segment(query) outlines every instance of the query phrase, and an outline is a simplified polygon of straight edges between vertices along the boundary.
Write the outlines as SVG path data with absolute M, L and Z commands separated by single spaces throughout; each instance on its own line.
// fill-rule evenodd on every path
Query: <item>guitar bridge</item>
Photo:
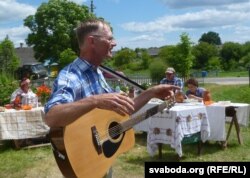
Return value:
M 91 127 L 92 136 L 93 142 L 93 143 L 98 154 L 101 154 L 102 152 L 102 148 L 98 132 L 95 126 Z

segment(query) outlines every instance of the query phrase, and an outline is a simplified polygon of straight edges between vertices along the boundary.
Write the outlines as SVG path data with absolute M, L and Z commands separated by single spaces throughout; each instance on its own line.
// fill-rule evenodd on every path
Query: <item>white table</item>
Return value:
M 180 148 L 177 147 L 183 137 L 183 134 L 189 134 L 185 132 L 185 125 L 189 126 L 185 124 L 185 116 L 187 116 L 189 111 L 194 114 L 200 112 L 207 113 L 207 117 L 204 121 L 208 120 L 210 129 L 209 136 L 206 140 L 219 141 L 226 141 L 227 137 L 226 130 L 226 122 L 231 122 L 232 118 L 226 117 L 225 111 L 226 107 L 230 106 L 234 106 L 236 111 L 236 115 L 239 125 L 244 126 L 249 126 L 249 119 L 250 105 L 245 103 L 231 103 L 226 105 L 219 103 L 215 103 L 211 105 L 207 106 L 192 105 L 192 104 L 176 104 L 176 106 L 171 109 L 169 114 L 165 113 L 159 113 L 148 119 L 134 126 L 135 131 L 141 131 L 148 132 L 148 149 L 149 153 L 154 154 L 157 148 L 154 143 L 161 143 L 170 144 L 176 150 L 179 155 L 182 153 Z M 160 103 L 158 99 L 158 102 L 154 99 L 156 101 L 151 101 L 135 114 L 141 113 L 155 105 Z M 174 118 L 178 117 L 178 115 L 181 115 L 183 120 L 184 120 L 179 130 L 175 128 L 176 124 Z M 164 132 L 168 130 L 168 133 L 181 134 L 180 139 L 169 136 L 168 137 Z M 160 129 L 160 135 L 153 134 L 155 128 L 161 128 Z M 239 129 L 238 129 L 237 133 L 240 137 Z M 205 130 L 209 128 L 205 126 Z M 176 132 L 171 132 L 174 130 Z M 155 131 L 157 133 L 157 129 Z M 202 123 L 205 124 L 205 122 Z
M 240 126 L 247 126 L 249 125 L 249 121 L 250 105 L 245 103 L 235 103 L 225 104 L 215 103 L 206 107 L 209 121 L 210 125 L 210 132 L 211 130 L 210 137 L 209 136 L 208 140 L 221 141 L 225 141 L 226 139 L 226 122 L 230 122 L 232 118 L 230 118 L 226 117 L 225 111 L 226 107 L 230 106 L 234 106 L 236 111 L 237 120 Z
M 37 107 L 39 108 L 34 108 L 30 110 L 24 110 L 6 109 L 5 112 L 0 112 L 0 140 L 12 140 L 32 138 L 42 137 L 46 135 L 49 131 L 49 127 L 43 122 L 44 112 L 43 107 Z
M 177 104 L 167 112 L 167 108 L 163 111 L 136 125 L 134 128 L 137 131 L 148 131 L 147 142 L 147 148 L 150 155 L 154 155 L 158 149 L 158 143 L 169 144 L 175 149 L 179 156 L 182 156 L 182 149 L 181 142 L 185 135 L 188 135 L 196 133 L 201 132 L 201 137 L 202 141 L 206 141 L 210 133 L 210 129 L 206 111 L 206 106 L 202 105 L 190 104 L 184 105 Z M 154 100 L 153 102 L 152 100 L 140 110 L 135 115 L 142 112 L 161 102 Z

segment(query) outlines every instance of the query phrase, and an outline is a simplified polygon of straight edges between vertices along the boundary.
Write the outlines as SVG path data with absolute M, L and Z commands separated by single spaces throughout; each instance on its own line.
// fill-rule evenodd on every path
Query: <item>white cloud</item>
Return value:
M 20 3 L 15 0 L 1 0 L 0 3 L 0 10 L 1 8 L 0 15 L 0 22 L 1 26 L 0 31 L 0 41 L 4 40 L 7 35 L 11 41 L 13 41 L 15 46 L 19 46 L 21 42 L 25 44 L 25 39 L 30 31 L 27 27 L 22 26 L 23 20 L 24 19 L 29 15 L 31 15 L 35 14 L 36 10 L 36 8 L 30 5 L 22 3 Z M 7 25 L 9 27 L 4 27 Z
M 88 0 L 69 0 L 71 1 L 77 3 L 75 4 L 80 4 L 81 5 Z
M 36 8 L 35 8 L 30 5 L 17 2 L 15 1 L 17 0 L 1 0 L 0 3 L 0 10 L 1 8 L 0 15 L 0 19 L 1 23 L 6 23 L 11 20 L 18 20 L 26 18 L 28 15 L 32 15 L 36 12 Z
M 250 8 L 250 1 L 249 1 L 245 3 L 235 4 L 229 5 L 225 7 L 229 10 L 236 11 L 244 11 L 248 12 Z
M 9 39 L 14 42 L 14 44 L 16 47 L 20 45 L 20 43 L 24 43 L 25 45 L 25 39 L 30 32 L 29 28 L 21 26 L 17 27 L 11 28 L 1 28 L 0 31 L 0 41 L 1 41 L 5 39 L 6 35 L 8 35 Z
M 108 0 L 115 3 L 119 3 L 121 1 L 119 0 Z
M 121 37 L 117 37 L 117 42 L 118 46 L 115 48 L 124 47 L 128 47 L 132 48 L 141 47 L 159 47 L 170 43 L 174 44 L 178 42 L 179 38 L 176 37 L 183 32 L 191 33 L 191 40 L 198 40 L 202 34 L 211 31 L 218 32 L 223 41 L 233 41 L 242 42 L 249 41 L 250 27 L 249 17 L 250 15 L 250 0 L 169 0 L 157 0 L 164 3 L 167 8 L 167 12 L 173 14 L 167 14 L 147 22 L 135 21 L 122 24 L 121 27 L 125 30 L 128 35 Z M 35 13 L 37 8 L 27 4 L 24 4 L 22 0 L 0 0 L 0 41 L 4 39 L 8 33 L 8 35 L 11 41 L 15 41 L 15 47 L 19 46 L 21 42 L 25 43 L 28 33 L 30 33 L 29 29 L 22 26 L 24 18 Z M 78 4 L 90 3 L 90 0 L 70 0 Z M 103 3 L 107 2 L 120 3 L 122 0 L 103 0 Z M 3 26 L 8 25 L 8 28 Z
M 172 8 L 185 8 L 194 7 L 198 7 L 219 6 L 227 5 L 231 4 L 235 4 L 245 2 L 249 2 L 249 0 L 159 0 L 168 6 Z
M 235 11 L 221 10 L 212 9 L 210 10 L 205 10 L 197 12 L 192 12 L 179 15 L 167 15 L 157 19 L 156 20 L 145 23 L 139 22 L 129 22 L 121 25 L 126 30 L 134 32 L 140 32 L 161 31 L 168 32 L 181 30 L 185 30 L 210 27 L 208 28 L 217 27 L 221 27 L 231 25 L 237 25 L 243 23 L 245 23 L 250 15 L 250 12 Z
M 141 40 L 146 41 L 153 41 L 151 40 L 158 41 L 164 41 L 164 35 L 160 33 L 154 34 L 156 33 L 152 33 L 150 34 L 145 34 L 130 38 L 128 41 L 130 42 L 134 42 L 143 41 Z
M 250 31 L 250 27 L 248 26 L 239 26 L 235 28 L 235 33 L 237 37 L 234 41 L 240 42 L 240 43 L 248 41 L 250 41 L 249 37 Z
M 206 7 L 206 9 L 201 8 L 191 11 L 184 12 L 180 14 L 175 15 L 169 14 L 147 22 L 134 21 L 126 23 L 120 25 L 124 30 L 130 32 L 137 37 L 128 38 L 121 43 L 130 46 L 141 47 L 160 46 L 161 44 L 165 45 L 171 43 L 177 43 L 176 35 L 174 39 L 172 36 L 174 34 L 180 34 L 183 32 L 191 33 L 192 40 L 198 40 L 202 34 L 209 31 L 213 31 L 218 32 L 224 41 L 230 41 L 241 42 L 249 41 L 250 25 L 248 20 L 250 15 L 250 4 L 249 0 L 221 0 L 223 1 L 206 0 L 202 1 L 198 0 L 197 1 L 193 0 L 186 1 L 180 0 L 160 0 L 166 3 L 172 3 L 177 7 L 179 3 L 184 3 L 185 5 L 187 7 L 193 7 L 195 6 Z M 158 33 L 164 34 L 159 40 L 153 38 L 149 35 L 145 35 L 151 33 L 159 34 Z M 165 44 L 161 42 L 161 38 L 165 43 Z M 216 6 L 217 2 L 220 6 Z M 166 36 L 168 36 L 168 40 L 166 40 Z M 246 2 L 244 3 L 237 3 L 239 2 Z M 225 29 L 228 32 L 224 32 Z M 185 4 L 186 3 L 191 3 L 189 4 Z
M 149 34 L 144 34 L 132 37 L 125 37 L 117 39 L 117 45 L 115 48 L 115 50 L 117 50 L 123 47 L 128 47 L 132 49 L 134 49 L 138 47 L 142 48 L 151 47 L 158 47 L 162 46 L 166 44 L 166 38 L 165 38 L 163 33 L 147 33 Z

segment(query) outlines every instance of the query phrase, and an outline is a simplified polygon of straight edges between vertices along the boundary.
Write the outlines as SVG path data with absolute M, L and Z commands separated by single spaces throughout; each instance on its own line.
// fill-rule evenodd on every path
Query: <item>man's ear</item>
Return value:
M 95 42 L 95 40 L 93 36 L 88 36 L 87 38 L 87 42 L 89 45 L 93 45 Z

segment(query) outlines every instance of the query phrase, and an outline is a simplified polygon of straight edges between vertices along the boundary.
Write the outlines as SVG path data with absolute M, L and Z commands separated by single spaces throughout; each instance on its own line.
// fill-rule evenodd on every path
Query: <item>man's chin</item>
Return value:
M 104 60 L 110 60 L 112 57 L 113 56 L 109 57 L 111 56 L 106 56 Z
M 107 54 L 106 58 L 112 58 L 113 57 L 112 52 L 111 52 Z

